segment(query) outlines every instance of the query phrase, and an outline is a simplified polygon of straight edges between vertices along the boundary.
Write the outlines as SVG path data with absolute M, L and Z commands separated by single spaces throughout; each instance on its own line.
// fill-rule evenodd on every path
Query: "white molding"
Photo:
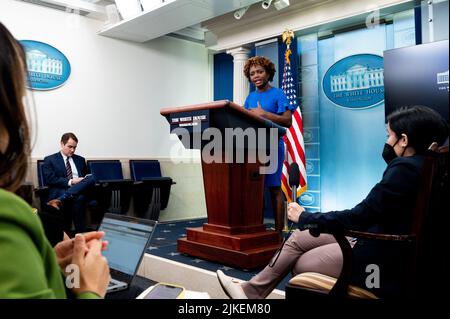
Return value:
M 193 26 L 183 29 L 179 30 L 173 33 L 190 38 L 201 41 L 204 41 L 204 34 L 206 31 L 207 30 L 200 27 Z
M 277 42 L 278 40 L 277 38 L 273 38 L 271 39 L 270 39 L 256 43 L 255 44 L 256 47 L 259 46 L 265 45 L 270 43 Z

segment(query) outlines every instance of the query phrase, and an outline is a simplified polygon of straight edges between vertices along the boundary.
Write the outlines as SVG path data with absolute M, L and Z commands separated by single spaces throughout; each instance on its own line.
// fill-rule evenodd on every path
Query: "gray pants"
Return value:
M 306 272 L 316 272 L 334 277 L 338 277 L 342 268 L 343 258 L 341 250 L 339 246 L 332 235 L 322 234 L 318 237 L 312 237 L 308 231 L 295 230 L 285 244 L 278 259 L 273 267 L 267 266 L 249 281 L 242 284 L 243 289 L 248 298 L 253 299 L 259 299 L 267 297 L 270 293 L 285 277 L 291 270 L 294 275 Z

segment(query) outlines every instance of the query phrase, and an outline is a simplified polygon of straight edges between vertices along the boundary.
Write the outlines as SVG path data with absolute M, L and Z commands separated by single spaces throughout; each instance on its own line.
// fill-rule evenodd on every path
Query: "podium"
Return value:
M 241 106 L 227 100 L 202 104 L 160 109 L 160 114 L 165 116 L 170 125 L 170 133 L 177 134 L 186 149 L 200 149 L 202 153 L 202 168 L 208 220 L 202 227 L 188 228 L 186 237 L 177 241 L 177 251 L 237 268 L 250 269 L 267 265 L 280 245 L 280 237 L 276 231 L 268 231 L 263 223 L 263 207 L 264 175 L 260 171 L 266 161 L 261 160 L 262 155 L 272 154 L 277 159 L 279 137 L 285 134 L 285 128 L 255 115 Z M 236 136 L 243 132 L 251 136 L 243 139 Z M 251 133 L 255 133 L 255 139 Z

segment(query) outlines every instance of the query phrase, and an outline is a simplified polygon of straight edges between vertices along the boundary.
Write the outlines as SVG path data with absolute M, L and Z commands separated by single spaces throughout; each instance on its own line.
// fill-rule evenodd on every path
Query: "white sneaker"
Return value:
M 248 299 L 239 282 L 238 282 L 232 278 L 224 274 L 221 270 L 217 270 L 216 275 L 217 273 L 218 280 L 222 288 L 226 294 L 230 299 Z

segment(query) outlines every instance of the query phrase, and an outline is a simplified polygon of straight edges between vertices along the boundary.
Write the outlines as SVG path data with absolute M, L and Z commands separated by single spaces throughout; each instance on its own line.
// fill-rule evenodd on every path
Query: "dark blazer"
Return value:
M 408 157 L 399 157 L 392 160 L 385 170 L 382 180 L 374 186 L 365 199 L 352 209 L 322 213 L 302 213 L 298 226 L 301 230 L 315 228 L 323 231 L 356 230 L 392 234 L 409 234 L 411 229 L 412 215 L 418 194 L 420 176 L 424 158 L 421 154 Z M 409 248 L 407 244 L 359 239 L 353 249 L 353 282 L 360 286 L 365 287 L 365 279 L 367 278 L 366 265 L 373 264 L 380 266 L 381 280 L 380 289 L 374 289 L 374 293 L 379 296 L 386 297 L 398 295 L 404 287 L 409 278 L 402 278 L 402 274 L 407 275 L 404 270 L 409 269 Z
M 43 172 L 43 176 L 46 184 L 49 188 L 49 199 L 53 199 L 59 196 L 68 188 L 69 188 L 68 184 L 69 180 L 66 175 L 66 172 L 64 160 L 60 152 L 44 157 Z M 86 163 L 85 158 L 75 154 L 72 157 L 72 158 L 78 171 L 79 176 L 82 177 L 87 174 L 87 167 Z

